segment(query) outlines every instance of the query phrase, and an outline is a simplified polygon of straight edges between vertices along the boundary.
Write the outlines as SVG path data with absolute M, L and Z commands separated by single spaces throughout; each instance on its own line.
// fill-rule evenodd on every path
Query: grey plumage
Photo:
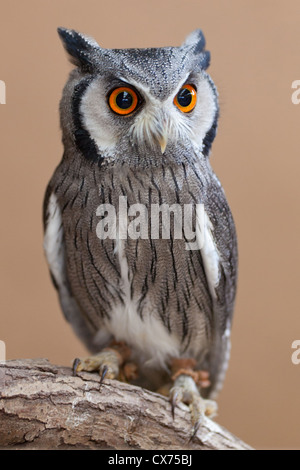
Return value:
M 237 245 L 233 220 L 222 188 L 209 163 L 209 151 L 216 132 L 218 116 L 217 90 L 205 70 L 209 64 L 209 53 L 204 50 L 205 42 L 200 30 L 193 32 L 181 47 L 117 50 L 102 49 L 95 42 L 72 30 L 59 29 L 59 33 L 76 69 L 72 71 L 63 93 L 60 108 L 63 135 L 64 155 L 49 184 L 44 203 L 45 249 L 50 269 L 66 318 L 90 350 L 94 352 L 107 345 L 112 337 L 127 341 L 136 359 L 149 370 L 147 386 L 156 387 L 168 369 L 168 361 L 172 356 L 196 358 L 198 367 L 210 371 L 211 386 L 205 392 L 210 396 L 217 392 L 222 382 L 228 358 L 231 322 L 236 288 Z M 107 238 L 103 240 L 97 236 L 97 209 L 100 204 L 111 204 L 117 208 L 122 195 L 127 197 L 128 206 L 138 203 L 150 208 L 151 204 L 203 204 L 209 221 L 209 245 L 206 250 L 185 250 L 185 238 L 176 239 L 171 229 L 171 239 L 128 239 L 123 242 Z M 107 106 L 110 91 L 125 84 L 137 90 L 140 100 L 138 109 L 126 117 L 117 115 Z M 182 113 L 173 103 L 174 97 L 185 83 L 193 83 L 198 93 L 196 107 L 190 113 Z M 168 140 L 164 152 L 158 143 L 163 139 Z M 150 234 L 151 223 L 149 210 L 148 218 Z

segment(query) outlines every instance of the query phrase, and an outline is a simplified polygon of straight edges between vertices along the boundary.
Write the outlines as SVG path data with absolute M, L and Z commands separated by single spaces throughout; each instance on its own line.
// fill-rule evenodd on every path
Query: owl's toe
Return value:
M 217 403 L 211 400 L 203 399 L 193 378 L 189 375 L 181 374 L 176 377 L 173 388 L 171 388 L 169 397 L 171 406 L 172 415 L 174 419 L 176 405 L 180 402 L 184 403 L 190 407 L 191 419 L 193 427 L 193 431 L 191 436 L 191 440 L 195 436 L 204 417 L 205 416 L 212 418 L 217 415 Z
M 76 358 L 73 363 L 73 375 L 76 375 L 77 373 L 82 371 L 91 372 L 97 371 L 100 375 L 103 382 L 104 377 L 111 379 L 117 378 L 119 374 L 120 359 L 119 355 L 116 351 L 110 350 L 104 350 L 97 354 L 83 358 Z
M 114 341 L 111 345 L 100 352 L 94 355 L 89 356 L 85 358 L 76 358 L 73 363 L 73 375 L 75 375 L 79 372 L 83 371 L 90 372 L 98 372 L 100 376 L 100 386 L 105 378 L 112 379 L 127 378 L 125 371 L 130 368 L 131 375 L 133 373 L 129 366 L 131 363 L 126 362 L 130 355 L 130 350 L 125 343 L 116 342 Z

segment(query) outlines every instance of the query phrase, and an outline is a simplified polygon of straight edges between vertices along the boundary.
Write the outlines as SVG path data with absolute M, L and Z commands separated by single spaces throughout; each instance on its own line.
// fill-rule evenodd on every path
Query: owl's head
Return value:
M 103 49 L 92 39 L 73 30 L 59 28 L 58 31 L 71 61 L 76 67 L 71 73 L 64 90 L 61 106 L 61 122 L 65 147 L 75 146 L 85 158 L 96 162 L 123 160 L 132 155 L 137 159 L 158 158 L 175 148 L 193 147 L 199 153 L 206 157 L 216 133 L 218 114 L 218 102 L 216 89 L 210 77 L 205 71 L 209 65 L 210 53 L 204 50 L 205 40 L 201 31 L 197 30 L 191 33 L 180 47 L 171 47 L 136 49 Z

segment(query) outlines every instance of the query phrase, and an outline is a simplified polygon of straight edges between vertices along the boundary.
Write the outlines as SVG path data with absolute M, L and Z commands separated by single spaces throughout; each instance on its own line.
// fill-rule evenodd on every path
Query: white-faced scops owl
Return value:
M 91 353 L 90 357 L 74 359 L 73 372 L 97 370 L 102 380 L 117 378 L 169 394 L 173 416 L 176 404 L 180 401 L 190 405 L 195 433 L 204 414 L 212 416 L 216 411 L 214 398 L 221 387 L 227 366 L 230 348 L 230 335 L 237 276 L 237 245 L 233 219 L 221 185 L 210 165 L 209 154 L 216 133 L 219 113 L 218 96 L 214 83 L 206 72 L 210 59 L 202 32 L 197 30 L 190 34 L 180 47 L 170 47 L 135 49 L 103 49 L 92 39 L 73 30 L 59 28 L 58 32 L 71 61 L 74 65 L 64 89 L 60 107 L 64 154 L 49 183 L 44 202 L 44 247 L 52 278 L 65 316 Z

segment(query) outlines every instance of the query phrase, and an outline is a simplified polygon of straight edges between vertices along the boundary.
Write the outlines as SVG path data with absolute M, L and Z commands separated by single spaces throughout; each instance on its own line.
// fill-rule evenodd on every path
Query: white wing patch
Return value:
M 47 225 L 44 238 L 44 248 L 47 260 L 53 276 L 58 285 L 63 285 L 65 280 L 64 277 L 64 259 L 63 236 L 63 230 L 61 212 L 55 195 L 53 192 L 49 198 L 48 209 L 48 214 Z
M 204 209 L 199 213 L 197 210 L 197 214 L 196 223 L 197 224 L 196 231 L 196 237 L 201 253 L 207 280 L 210 292 L 213 298 L 216 298 L 216 294 L 215 290 L 219 283 L 220 277 L 220 271 L 219 267 L 220 263 L 220 255 L 214 240 L 213 233 L 214 228 L 207 214 Z

